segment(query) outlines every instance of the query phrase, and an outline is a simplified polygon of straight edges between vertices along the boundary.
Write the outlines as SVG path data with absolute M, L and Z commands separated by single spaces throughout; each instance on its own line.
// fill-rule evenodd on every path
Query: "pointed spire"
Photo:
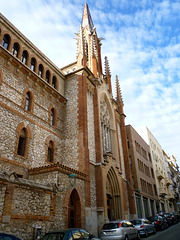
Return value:
M 111 78 L 111 76 L 109 64 L 107 57 L 105 55 L 105 77 L 107 82 L 109 86 L 109 91 L 112 93 Z
M 116 100 L 118 103 L 122 103 L 123 105 L 123 100 L 121 91 L 119 82 L 118 77 L 116 74 L 115 84 L 116 82 Z
M 105 56 L 105 74 L 107 79 L 107 76 L 111 76 L 109 64 L 109 62 L 107 58 L 107 56 Z
M 83 12 L 82 23 L 81 22 L 82 27 L 87 29 L 89 30 L 93 30 L 94 27 L 91 16 L 88 5 L 89 4 L 85 3 Z

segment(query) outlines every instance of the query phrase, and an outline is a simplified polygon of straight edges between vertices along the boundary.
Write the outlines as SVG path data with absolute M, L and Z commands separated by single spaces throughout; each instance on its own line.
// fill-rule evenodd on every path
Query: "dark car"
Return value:
M 156 230 L 163 230 L 168 227 L 168 223 L 166 217 L 162 216 L 156 216 L 154 219 L 154 224 L 156 228 Z
M 131 220 L 131 223 L 136 226 L 136 227 L 138 230 L 140 234 L 140 235 L 144 235 L 144 236 L 148 237 L 148 235 L 152 233 L 156 233 L 156 229 L 154 223 L 151 222 L 147 219 L 143 218 L 139 218 L 137 219 Z
M 83 229 L 79 228 L 70 228 L 72 229 L 67 229 L 55 231 L 46 233 L 41 239 L 42 240 L 66 240 L 79 239 L 83 240 L 82 239 L 100 240 L 100 239 L 95 237 L 95 236 L 91 234 L 87 231 Z
M 21 240 L 19 238 L 13 235 L 4 233 L 0 233 L 0 240 Z
M 174 224 L 173 218 L 172 214 L 168 213 L 164 213 L 164 215 L 166 218 L 169 226 L 172 226 L 170 225 Z
M 172 212 L 171 215 L 172 223 L 175 224 L 178 222 L 178 217 L 176 213 L 177 212 Z

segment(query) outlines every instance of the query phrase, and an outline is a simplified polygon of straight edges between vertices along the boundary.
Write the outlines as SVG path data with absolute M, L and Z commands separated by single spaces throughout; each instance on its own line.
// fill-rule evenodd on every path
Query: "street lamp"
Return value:
M 69 175 L 69 181 L 72 188 L 75 186 L 76 182 L 76 178 L 77 178 L 76 174 L 73 174 L 73 173 Z
M 62 192 L 64 190 L 73 189 L 74 185 L 75 187 L 77 175 L 73 173 L 72 173 L 67 177 L 69 178 L 69 182 L 71 186 L 72 187 L 62 188 L 58 191 Z M 60 183 L 59 182 L 59 178 L 57 182 L 57 187 L 59 188 Z

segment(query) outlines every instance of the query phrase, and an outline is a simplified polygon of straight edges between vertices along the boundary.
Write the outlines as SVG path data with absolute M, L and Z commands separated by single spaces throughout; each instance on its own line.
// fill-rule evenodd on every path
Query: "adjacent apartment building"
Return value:
M 136 213 L 139 218 L 149 218 L 155 215 L 159 211 L 158 194 L 155 177 L 151 156 L 150 147 L 131 125 L 126 125 L 127 140 L 128 142 L 129 160 L 131 169 L 133 184 L 134 196 L 136 204 Z
M 175 176 L 172 172 L 176 171 L 176 175 L 179 176 L 179 171 L 175 170 L 175 167 L 173 171 L 171 170 L 171 166 L 169 166 L 169 158 L 167 155 L 163 150 L 160 144 L 147 127 L 144 127 L 142 128 L 137 129 L 138 132 L 149 145 L 152 158 L 153 167 L 155 172 L 155 176 L 157 188 L 157 191 L 159 199 L 159 205 L 158 209 L 159 211 L 168 212 L 175 211 L 177 207 L 175 206 L 178 201 L 179 197 L 179 195 L 175 194 L 176 192 L 176 185 L 173 180 L 172 176 Z

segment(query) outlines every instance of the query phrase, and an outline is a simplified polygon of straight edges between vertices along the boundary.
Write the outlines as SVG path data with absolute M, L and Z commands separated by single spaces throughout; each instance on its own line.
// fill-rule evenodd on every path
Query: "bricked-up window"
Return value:
M 19 48 L 19 44 L 18 43 L 14 43 L 12 51 L 12 54 L 16 57 L 18 57 Z
M 10 42 L 10 36 L 7 34 L 5 34 L 2 41 L 2 46 L 6 49 L 8 50 Z
M 21 61 L 23 64 L 27 64 L 28 54 L 26 50 L 24 50 L 22 54 Z
M 26 145 L 27 139 L 27 135 L 26 130 L 27 129 L 23 128 L 20 133 L 18 145 L 18 152 L 17 150 L 18 155 L 23 156 L 25 156 Z
M 51 141 L 49 142 L 48 151 L 48 160 L 47 158 L 48 162 L 54 162 L 54 145 L 53 141 Z

